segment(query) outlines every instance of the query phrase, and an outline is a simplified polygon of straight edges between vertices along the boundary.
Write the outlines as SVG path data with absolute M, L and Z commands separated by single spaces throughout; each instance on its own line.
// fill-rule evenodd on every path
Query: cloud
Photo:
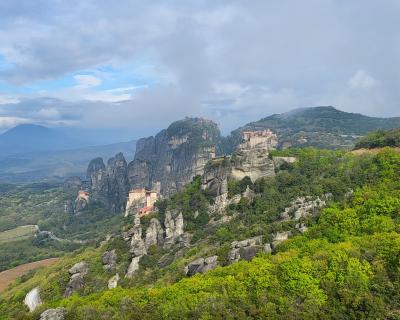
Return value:
M 378 81 L 373 78 L 367 71 L 363 70 L 359 70 L 349 79 L 348 83 L 351 88 L 356 89 L 366 89 L 377 86 L 378 82 Z
M 305 2 L 285 0 L 277 2 L 261 0 L 247 1 L 153 1 L 127 0 L 117 6 L 108 1 L 88 0 L 52 1 L 39 0 L 33 5 L 25 1 L 7 1 L 0 4 L 0 58 L 6 62 L 0 69 L 0 100 L 6 107 L 0 114 L 9 117 L 24 117 L 41 121 L 60 121 L 93 127 L 123 127 L 153 132 L 174 120 L 189 115 L 201 115 L 219 121 L 226 131 L 253 120 L 294 108 L 320 105 L 334 105 L 344 110 L 383 116 L 399 115 L 400 85 L 400 34 L 398 26 L 400 1 L 388 0 L 384 4 L 370 0 L 357 0 L 349 2 L 310 0 Z M 65 77 L 73 80 L 62 86 L 55 86 L 54 82 Z
M 16 126 L 20 124 L 32 123 L 32 119 L 23 118 L 15 117 L 4 117 L 0 116 L 0 132 L 11 128 Z
M 78 89 L 79 88 L 86 88 L 95 87 L 101 85 L 102 81 L 101 79 L 91 75 L 75 75 L 74 78 L 76 80 Z

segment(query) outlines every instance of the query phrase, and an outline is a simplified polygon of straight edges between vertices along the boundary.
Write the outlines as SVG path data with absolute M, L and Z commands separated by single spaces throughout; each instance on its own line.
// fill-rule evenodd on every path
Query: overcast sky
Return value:
M 20 123 L 36 123 L 52 126 L 118 129 L 127 131 L 131 136 L 153 133 L 173 121 L 187 116 L 202 116 L 215 120 L 225 132 L 245 123 L 275 113 L 279 113 L 295 108 L 322 105 L 332 105 L 342 110 L 377 116 L 400 116 L 400 0 L 305 0 L 183 1 L 35 0 L 1 0 L 0 5 L 0 131 Z

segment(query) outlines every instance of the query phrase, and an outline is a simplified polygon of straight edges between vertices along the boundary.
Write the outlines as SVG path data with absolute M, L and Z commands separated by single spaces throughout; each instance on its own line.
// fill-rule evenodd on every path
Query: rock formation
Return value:
M 64 320 L 66 315 L 66 310 L 63 308 L 56 308 L 54 309 L 49 309 L 43 312 L 40 316 L 40 320 Z
M 272 248 L 275 249 L 277 245 L 284 241 L 288 239 L 292 234 L 290 231 L 281 231 L 283 232 L 278 232 L 274 235 L 272 244 Z
M 107 168 L 104 164 L 102 158 L 96 158 L 91 161 L 88 167 L 87 174 L 87 178 L 89 181 L 91 195 L 94 201 L 100 202 L 113 212 L 124 212 L 129 189 L 129 185 L 127 175 L 127 164 L 122 153 L 118 153 L 114 158 L 110 158 L 107 163 Z
M 110 278 L 108 282 L 108 289 L 112 289 L 116 288 L 120 279 L 118 272 L 117 274 Z
M 164 232 L 162 227 L 161 224 L 158 219 L 153 218 L 150 220 L 150 224 L 146 231 L 145 242 L 145 247 L 148 249 L 150 246 L 155 245 L 162 245 L 164 241 Z
M 182 236 L 184 233 L 184 229 L 183 231 L 184 224 L 182 212 L 174 210 L 167 210 L 165 217 L 165 221 L 164 223 L 165 229 L 165 233 L 164 248 L 168 248 L 170 247 L 181 240 L 182 240 Z
M 136 256 L 138 257 L 133 257 L 129 266 L 126 273 L 125 277 L 130 278 L 134 275 L 134 274 L 139 268 L 139 264 L 140 258 L 143 256 Z
M 186 266 L 184 271 L 187 276 L 192 276 L 197 273 L 204 273 L 217 267 L 218 265 L 218 256 L 212 256 L 210 257 L 197 259 Z
M 291 219 L 298 220 L 311 214 L 325 206 L 326 202 L 318 197 L 313 200 L 313 197 L 308 196 L 306 197 L 300 197 L 291 202 L 291 206 L 287 207 L 280 215 L 282 220 L 289 220 Z
M 103 267 L 106 271 L 111 272 L 115 271 L 117 262 L 117 256 L 115 248 L 114 250 L 108 251 L 107 251 L 102 255 L 102 259 Z
M 186 119 L 172 123 L 167 129 L 160 132 L 154 137 L 140 139 L 137 143 L 135 157 L 128 167 L 128 174 L 130 183 L 132 188 L 139 188 L 146 187 L 160 192 L 162 196 L 167 196 L 179 191 L 197 175 L 203 174 L 205 164 L 217 154 L 221 138 L 219 130 L 216 124 L 211 121 L 200 118 L 188 118 Z
M 84 190 L 79 190 L 78 193 L 77 197 L 75 201 L 74 209 L 74 213 L 79 213 L 88 208 L 89 204 L 89 192 L 88 192 Z
M 228 263 L 230 264 L 239 261 L 240 259 L 251 260 L 256 254 L 264 249 L 264 247 L 262 244 L 262 236 L 257 236 L 252 238 L 251 238 L 240 241 L 235 241 L 231 243 L 231 250 L 228 255 Z
M 68 297 L 69 296 L 76 291 L 84 287 L 84 276 L 87 274 L 88 270 L 88 265 L 84 262 L 78 262 L 80 263 L 76 263 L 73 267 L 69 269 L 70 279 L 66 289 L 64 293 L 64 297 Z
M 40 291 L 39 287 L 35 287 L 35 288 L 28 292 L 29 293 L 25 296 L 24 303 L 28 308 L 30 312 L 33 312 L 38 306 L 42 304 L 42 301 L 40 297 Z

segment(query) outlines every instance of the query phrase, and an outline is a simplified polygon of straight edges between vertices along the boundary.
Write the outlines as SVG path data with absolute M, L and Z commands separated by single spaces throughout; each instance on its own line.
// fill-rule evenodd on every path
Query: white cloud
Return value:
M 32 119 L 23 118 L 17 117 L 0 117 L 0 130 L 3 131 L 9 129 L 18 125 L 21 124 L 31 123 L 32 121 Z
M 74 78 L 76 80 L 78 89 L 79 88 L 86 88 L 95 87 L 101 85 L 102 81 L 101 79 L 91 75 L 75 75 Z
M 367 71 L 360 69 L 351 77 L 348 81 L 349 86 L 354 89 L 366 89 L 374 87 L 378 85 L 378 81 L 371 76 Z
M 7 95 L 1 95 L 0 93 L 0 105 L 3 104 L 15 104 L 19 102 L 21 101 L 17 98 L 18 97 Z
M 53 107 L 51 108 L 43 108 L 39 110 L 37 114 L 40 118 L 47 119 L 56 119 L 60 118 L 61 114 L 59 110 L 57 108 Z

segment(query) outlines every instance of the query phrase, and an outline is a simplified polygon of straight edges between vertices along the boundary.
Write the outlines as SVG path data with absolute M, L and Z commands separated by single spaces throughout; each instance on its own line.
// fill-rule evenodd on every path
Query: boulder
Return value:
M 203 258 L 199 258 L 195 260 L 185 267 L 185 274 L 189 276 L 192 276 L 197 273 L 204 273 L 217 267 L 218 265 L 218 256 L 210 256 L 212 257 Z
M 118 272 L 117 274 L 110 278 L 108 282 L 108 289 L 112 289 L 116 288 L 120 279 Z
M 110 272 L 114 271 L 116 268 L 117 260 L 117 256 L 115 248 L 114 250 L 108 251 L 105 252 L 102 256 L 102 261 L 104 269 Z
M 69 269 L 69 273 L 72 275 L 75 274 L 80 273 L 84 275 L 88 272 L 88 266 L 86 262 L 82 261 L 78 263 L 77 263 Z
M 40 297 L 40 291 L 39 287 L 35 287 L 35 288 L 30 291 L 29 291 L 24 300 L 24 304 L 28 307 L 29 311 L 32 312 L 40 305 L 42 304 L 42 301 Z
M 262 245 L 262 236 L 258 236 L 251 238 L 240 241 L 233 241 L 231 244 L 231 249 L 228 255 L 228 263 L 230 264 L 239 261 L 240 259 L 251 260 L 256 254 L 264 249 Z
M 56 308 L 54 309 L 49 309 L 43 312 L 40 316 L 40 320 L 64 320 L 66 315 L 66 310 L 63 308 Z
M 284 241 L 288 239 L 292 234 L 290 231 L 284 231 L 282 232 L 278 232 L 274 235 L 272 244 L 272 248 L 275 249 L 277 245 Z
M 69 282 L 64 293 L 64 297 L 68 297 L 75 292 L 80 289 L 84 287 L 84 277 L 87 273 L 88 271 L 88 267 L 87 263 L 82 261 L 82 262 L 77 263 L 72 267 L 68 270 L 71 275 Z

